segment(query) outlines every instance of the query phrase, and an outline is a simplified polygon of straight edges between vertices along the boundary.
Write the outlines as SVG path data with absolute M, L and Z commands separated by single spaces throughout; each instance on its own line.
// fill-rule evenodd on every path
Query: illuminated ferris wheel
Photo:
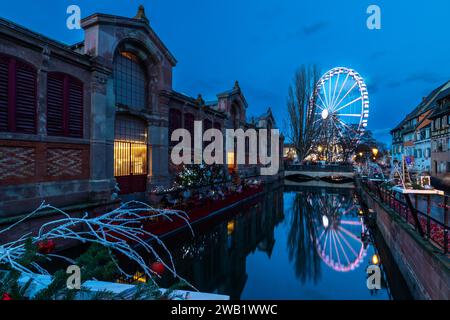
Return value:
M 347 272 L 353 270 L 359 266 L 366 255 L 366 247 L 360 237 L 365 231 L 365 226 L 361 219 L 357 214 L 358 206 L 349 198 L 336 194 L 325 193 L 320 195 L 309 195 L 308 202 L 314 207 L 316 214 L 313 220 L 316 237 L 315 241 L 317 253 L 324 263 L 336 271 L 343 272 Z
M 343 67 L 338 67 L 330 70 L 322 76 L 315 86 L 314 93 L 310 101 L 310 112 L 314 111 L 314 124 L 317 142 L 329 145 L 338 143 L 357 144 L 368 123 L 369 111 L 369 97 L 366 84 L 361 76 L 355 71 L 351 69 Z

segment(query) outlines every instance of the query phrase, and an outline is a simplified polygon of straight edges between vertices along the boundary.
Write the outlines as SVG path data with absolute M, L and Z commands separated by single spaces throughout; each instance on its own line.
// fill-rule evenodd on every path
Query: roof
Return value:
M 407 116 L 405 120 L 407 121 L 412 119 L 432 108 L 435 107 L 437 99 L 442 90 L 448 85 L 450 84 L 450 80 L 446 82 L 437 88 L 432 91 L 428 96 L 424 98 L 420 104 L 409 114 Z
M 449 85 L 446 89 L 441 92 L 440 93 L 436 99 L 437 102 L 439 102 L 445 98 L 449 96 L 450 96 L 450 82 Z
M 391 133 L 398 130 L 402 129 L 406 122 L 418 117 L 423 114 L 430 111 L 430 110 L 435 109 L 437 105 L 437 101 L 443 96 L 444 92 L 447 92 L 450 88 L 450 81 L 447 81 L 434 90 L 419 103 L 398 125 L 391 130 Z M 411 128 L 410 132 L 411 131 L 422 128 L 429 124 L 423 124 L 427 118 L 425 117 L 419 121 L 416 128 Z
M 433 113 L 431 114 L 429 118 L 432 119 L 450 113 L 450 104 L 445 104 L 447 105 L 442 105 L 435 109 Z M 444 99 L 450 96 L 450 87 L 449 87 L 440 94 L 437 99 L 438 104 Z
M 142 13 L 143 8 L 141 5 L 136 16 L 132 18 L 124 17 L 101 13 L 95 13 L 89 16 L 82 19 L 82 26 L 84 29 L 90 26 L 98 23 L 105 24 L 122 25 L 127 27 L 130 26 L 134 28 L 141 28 L 148 32 L 148 34 L 154 43 L 160 47 L 160 49 L 164 55 L 170 62 L 174 67 L 177 63 L 177 60 L 155 32 L 150 25 L 149 21 L 146 16 Z
M 81 58 L 86 61 L 88 61 L 90 57 L 84 54 L 73 50 L 71 46 L 62 42 L 48 37 L 40 33 L 31 30 L 21 25 L 6 19 L 0 17 L 0 30 L 9 30 L 13 32 L 17 32 L 23 35 L 39 42 L 41 46 L 48 45 L 52 46 L 73 55 L 73 57 Z
M 230 90 L 225 91 L 218 94 L 217 95 L 218 98 L 222 98 L 234 95 L 239 95 L 243 103 L 245 108 L 249 107 L 248 106 L 248 104 L 243 94 L 238 81 L 236 80 L 233 88 Z

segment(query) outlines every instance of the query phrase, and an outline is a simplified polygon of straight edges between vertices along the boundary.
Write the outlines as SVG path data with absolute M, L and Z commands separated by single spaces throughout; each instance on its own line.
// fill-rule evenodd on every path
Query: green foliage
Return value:
M 179 282 L 175 284 L 166 290 L 162 292 L 157 285 L 150 281 L 149 282 L 136 284 L 136 289 L 132 297 L 132 300 L 168 300 L 178 296 L 174 292 L 188 286 L 185 282 Z
M 7 272 L 3 272 L 0 276 L 0 297 L 1 297 L 6 293 L 10 295 L 13 300 L 22 300 L 24 299 L 21 288 L 18 284 L 18 280 L 20 276 L 20 273 L 16 271 L 11 271 Z
M 19 271 L 11 269 L 10 266 L 4 265 L 0 265 L 0 297 L 6 293 L 10 295 L 13 300 L 22 300 L 26 299 L 25 294 L 32 283 L 34 281 L 31 279 L 23 286 L 19 286 L 19 279 L 21 275 Z M 41 262 L 43 259 L 43 257 L 37 254 L 37 247 L 32 243 L 32 239 L 28 238 L 24 244 L 25 252 L 23 256 L 17 263 L 29 269 L 33 263 Z
M 102 246 L 98 244 L 93 244 L 89 249 L 76 260 L 77 264 L 81 269 L 82 278 L 82 282 L 89 280 L 94 279 L 102 281 L 110 281 L 117 278 L 119 274 L 117 267 L 117 261 L 114 255 L 110 251 L 109 249 Z
M 76 259 L 76 264 L 81 268 L 81 282 L 93 279 L 104 281 L 113 281 L 119 275 L 116 259 L 108 249 L 98 244 L 93 244 L 88 250 Z M 71 290 L 67 289 L 67 275 L 66 270 L 60 270 L 54 273 L 51 284 L 46 288 L 38 292 L 33 298 L 36 300 L 51 300 L 56 299 L 69 300 L 73 300 L 78 293 L 89 292 L 84 287 L 79 290 Z M 10 295 L 13 300 L 21 300 L 28 299 L 25 295 L 34 279 L 30 279 L 23 287 L 19 285 L 20 272 L 5 265 L 0 265 L 0 297 L 6 293 Z M 26 267 L 31 269 L 34 263 L 42 262 L 44 257 L 38 253 L 36 245 L 32 243 L 32 239 L 28 239 L 25 244 L 25 252 L 23 257 L 17 262 Z M 106 292 L 100 292 L 92 295 L 92 299 L 100 299 L 111 298 L 113 294 Z
M 175 185 L 183 188 L 187 188 L 199 186 L 204 186 L 212 184 L 218 182 L 223 182 L 225 179 L 225 177 L 221 166 L 215 165 L 205 165 L 189 165 L 183 166 L 176 179 Z
M 86 252 L 76 259 L 76 265 L 80 267 L 81 273 L 81 282 L 94 279 L 102 281 L 113 281 L 119 274 L 115 260 L 116 259 L 108 249 L 98 244 L 93 244 Z M 40 291 L 34 298 L 38 300 L 49 300 L 53 299 L 74 300 L 77 294 L 89 291 L 82 287 L 81 290 L 71 290 L 67 289 L 67 275 L 65 270 L 59 270 L 54 275 L 52 283 L 46 288 Z M 92 297 L 95 298 L 110 296 L 112 294 L 104 292 L 105 293 L 97 293 Z
M 183 283 L 178 283 L 163 293 L 159 290 L 158 286 L 152 282 L 136 284 L 136 288 L 132 293 L 131 297 L 122 296 L 106 291 L 102 291 L 93 293 L 89 290 L 83 287 L 79 290 L 69 290 L 67 287 L 67 274 L 65 269 L 61 269 L 54 273 L 50 285 L 36 293 L 32 299 L 35 300 L 74 300 L 78 298 L 93 300 L 129 299 L 140 300 L 167 300 L 174 297 L 174 291 L 187 285 Z M 119 277 L 119 272 L 116 257 L 111 253 L 109 249 L 99 244 L 93 244 L 81 255 L 75 261 L 77 266 L 79 266 L 81 271 L 81 284 L 87 280 L 114 281 Z M 0 298 L 5 292 L 14 300 L 29 300 L 26 294 L 34 279 L 30 279 L 23 287 L 19 285 L 20 272 L 13 270 L 5 265 L 0 265 Z M 23 266 L 32 269 L 31 267 L 34 263 L 42 261 L 43 256 L 38 253 L 37 246 L 32 243 L 30 238 L 25 245 L 26 251 L 20 262 Z

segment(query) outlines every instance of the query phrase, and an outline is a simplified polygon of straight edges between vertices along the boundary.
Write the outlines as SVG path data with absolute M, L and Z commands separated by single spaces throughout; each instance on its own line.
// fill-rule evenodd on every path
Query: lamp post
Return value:
M 376 157 L 378 155 L 379 151 L 377 148 L 373 148 L 372 151 L 373 155 Z
M 379 150 L 377 148 L 373 148 L 372 150 L 373 158 L 372 157 L 373 161 L 376 161 L 378 153 L 379 153 Z

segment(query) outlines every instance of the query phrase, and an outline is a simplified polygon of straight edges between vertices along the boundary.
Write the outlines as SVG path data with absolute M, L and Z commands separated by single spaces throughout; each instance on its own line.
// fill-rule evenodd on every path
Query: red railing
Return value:
M 403 194 L 391 190 L 375 182 L 367 181 L 363 181 L 362 186 L 374 196 L 378 198 L 383 204 L 387 206 L 399 215 L 406 222 L 414 227 L 421 235 L 443 251 L 444 255 L 448 253 L 449 234 L 448 217 L 448 212 L 449 196 L 443 196 L 443 222 L 435 218 L 430 215 L 430 204 L 428 203 L 427 213 L 421 212 L 418 208 L 408 204 L 407 200 Z

